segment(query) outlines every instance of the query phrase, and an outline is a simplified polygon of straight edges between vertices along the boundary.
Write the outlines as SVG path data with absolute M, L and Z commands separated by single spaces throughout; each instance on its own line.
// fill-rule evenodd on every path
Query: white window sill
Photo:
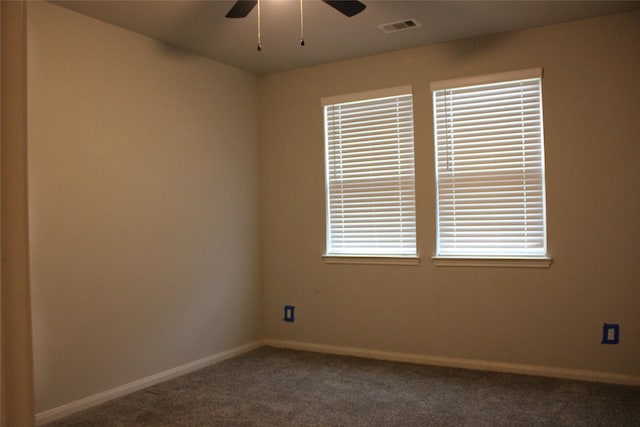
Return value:
M 440 267 L 495 267 L 518 268 L 549 268 L 552 263 L 552 259 L 548 257 L 440 257 L 436 256 L 431 258 L 435 266 Z
M 364 256 L 350 255 L 323 255 L 322 258 L 325 264 L 355 264 L 378 265 L 419 265 L 420 261 L 420 258 L 416 256 Z

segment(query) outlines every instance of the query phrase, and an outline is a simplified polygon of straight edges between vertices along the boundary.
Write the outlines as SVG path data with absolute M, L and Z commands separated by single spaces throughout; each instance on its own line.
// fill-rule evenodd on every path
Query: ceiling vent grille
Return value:
M 386 33 L 393 33 L 421 27 L 421 24 L 417 20 L 413 19 L 407 19 L 409 20 L 404 20 L 386 24 L 379 25 L 378 28 Z

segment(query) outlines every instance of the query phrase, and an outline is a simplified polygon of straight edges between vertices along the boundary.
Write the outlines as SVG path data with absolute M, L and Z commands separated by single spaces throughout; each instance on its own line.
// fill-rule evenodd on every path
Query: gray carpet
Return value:
M 640 426 L 640 388 L 575 381 L 397 363 L 263 347 L 254 351 L 193 373 L 140 391 L 48 424 L 47 426 L 635 426 Z

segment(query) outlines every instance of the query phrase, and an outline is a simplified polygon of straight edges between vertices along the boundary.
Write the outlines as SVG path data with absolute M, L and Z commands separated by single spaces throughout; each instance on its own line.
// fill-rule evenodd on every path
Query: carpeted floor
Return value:
M 363 426 L 640 426 L 640 388 L 584 382 L 388 362 L 264 347 L 191 374 L 157 385 L 51 423 L 46 426 Z

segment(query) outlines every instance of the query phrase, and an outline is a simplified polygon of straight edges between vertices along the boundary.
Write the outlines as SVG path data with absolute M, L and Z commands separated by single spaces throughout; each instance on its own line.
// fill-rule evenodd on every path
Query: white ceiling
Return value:
M 304 29 L 305 47 L 300 46 L 300 0 L 261 0 L 261 21 L 262 51 L 257 52 L 257 7 L 244 19 L 229 19 L 224 17 L 235 1 L 193 1 L 189 0 L 171 1 L 64 1 L 52 1 L 64 7 L 118 26 L 160 40 L 167 47 L 173 46 L 202 55 L 258 75 L 350 58 L 430 44 L 582 19 L 640 8 L 640 1 L 431 1 L 362 0 L 368 7 L 361 13 L 349 19 L 320 0 L 304 0 Z M 386 35 L 377 25 L 415 18 L 422 27 Z

